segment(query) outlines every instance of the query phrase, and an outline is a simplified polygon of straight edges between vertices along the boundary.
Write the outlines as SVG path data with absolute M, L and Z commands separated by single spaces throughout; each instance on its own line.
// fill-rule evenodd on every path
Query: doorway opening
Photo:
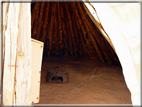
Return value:
M 39 104 L 131 104 L 131 96 L 124 79 L 121 65 L 118 58 L 116 54 L 110 45 L 92 21 L 86 11 L 85 11 L 83 3 L 63 2 L 48 2 L 44 3 L 32 2 L 31 5 L 31 24 L 32 38 L 44 42 L 44 48 L 42 64 L 41 75 L 40 98 Z M 64 71 L 68 71 L 69 77 L 69 83 L 61 83 L 57 82 L 53 83 L 49 83 L 46 81 L 47 75 L 47 71 L 60 68 Z M 57 76 L 52 78 L 53 81 L 63 81 L 62 77 Z

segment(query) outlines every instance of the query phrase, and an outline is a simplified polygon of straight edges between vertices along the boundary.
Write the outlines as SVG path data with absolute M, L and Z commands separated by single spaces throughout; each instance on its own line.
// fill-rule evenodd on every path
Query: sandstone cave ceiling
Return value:
M 81 2 L 40 2 L 32 2 L 31 5 L 31 24 L 32 38 L 44 42 L 44 55 L 51 56 L 55 55 L 56 56 L 65 56 L 86 57 L 103 62 L 107 62 L 110 64 L 115 64 L 120 65 L 118 58 L 114 51 L 110 45 L 96 26 L 92 21 L 84 8 L 84 4 Z

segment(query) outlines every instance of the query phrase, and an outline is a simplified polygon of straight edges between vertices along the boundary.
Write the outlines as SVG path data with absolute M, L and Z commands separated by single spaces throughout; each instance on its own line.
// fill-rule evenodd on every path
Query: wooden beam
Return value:
M 74 38 L 73 29 L 72 24 L 71 15 L 69 11 L 69 8 L 67 8 L 71 6 L 67 3 L 65 3 L 66 10 L 68 19 L 69 22 L 68 22 L 71 34 L 71 38 L 73 46 L 73 50 L 76 57 L 77 56 L 77 52 L 76 45 Z
M 37 31 L 36 31 L 38 27 L 38 19 L 39 13 L 40 3 L 36 3 L 36 4 L 32 12 L 33 13 L 31 18 L 31 22 L 32 28 L 31 26 L 32 30 L 32 38 L 35 38 L 36 36 Z
M 87 35 L 86 30 L 83 24 L 79 15 L 79 12 L 77 8 L 76 7 L 75 3 L 72 3 L 72 8 L 75 10 L 73 10 L 75 13 L 75 17 L 76 15 L 75 19 L 77 24 L 78 30 L 81 29 L 82 32 L 85 40 L 86 46 L 87 49 L 88 47 L 90 52 L 92 56 L 92 58 L 94 58 L 95 60 L 96 57 L 92 49 L 92 45 L 91 47 L 90 43 L 86 37 L 86 33 Z
M 79 32 L 75 21 L 74 15 L 73 13 L 72 21 L 74 33 L 75 36 L 74 36 L 76 47 L 77 48 L 76 51 L 79 52 L 80 51 L 79 48 L 79 44 L 80 46 L 79 42 L 80 40 L 79 36 Z M 83 45 L 84 46 L 84 42 Z M 84 48 L 85 47 L 83 47 L 83 48 Z M 79 55 L 78 54 L 78 56 L 79 56 Z
M 44 50 L 43 50 L 45 55 L 47 55 L 47 53 L 49 49 L 49 38 L 48 33 L 50 29 L 49 30 L 49 25 L 51 17 L 50 9 L 52 5 L 50 5 L 50 2 L 48 2 L 46 8 L 44 12 L 45 14 L 44 22 L 43 27 L 43 34 L 42 32 L 43 36 L 41 37 L 41 41 L 44 42 Z
M 49 23 L 48 22 L 49 18 L 48 20 L 49 16 L 49 11 L 51 7 L 50 8 L 50 3 L 47 3 L 47 6 L 45 10 L 45 18 L 43 26 L 43 36 L 41 37 L 41 41 L 44 42 L 45 42 L 45 41 L 47 37 L 46 38 L 47 34 L 47 27 Z
M 108 52 L 110 58 L 111 58 L 113 62 L 119 65 L 120 65 L 119 59 L 118 59 L 116 54 L 111 46 L 105 38 L 103 38 L 109 50 L 109 54 Z
M 101 50 L 99 49 L 97 44 L 96 41 L 91 33 L 90 26 L 86 19 L 86 18 L 81 7 L 81 3 L 76 3 L 79 10 L 80 14 L 82 17 L 82 22 L 83 22 L 88 33 L 88 37 L 89 37 L 91 41 L 93 46 L 97 53 L 101 61 L 104 62 L 104 60 Z
M 64 52 L 66 52 L 67 57 L 68 55 L 71 55 L 71 52 L 69 51 L 70 50 L 69 44 L 70 45 L 68 41 L 69 41 L 69 38 L 66 30 L 67 28 L 66 28 L 66 24 L 65 24 L 66 16 L 65 16 L 65 12 L 63 11 L 64 10 L 64 3 L 61 3 L 60 7 L 61 6 L 60 10 L 61 9 L 61 22 L 62 23 L 61 26 L 62 26 L 62 30 L 63 31 L 62 33 L 64 37 L 63 42 L 64 42 L 65 46 L 64 46 Z M 66 49 L 68 49 L 66 50 Z M 67 50 L 68 50 L 68 51 Z
M 31 20 L 31 28 L 33 28 L 35 19 L 36 19 L 36 14 L 38 13 L 38 9 L 40 5 L 39 3 L 34 3 L 35 5 L 31 12 L 32 13 L 31 17 L 32 15 Z
M 67 35 L 69 39 L 68 38 L 70 50 L 71 56 L 73 56 L 73 49 L 72 36 L 72 30 L 71 26 L 70 28 L 71 24 L 69 13 L 67 6 L 67 4 L 65 3 L 62 4 L 65 6 L 64 10 L 65 18 L 66 16 L 65 21 L 65 28 L 67 29 L 66 32 L 67 30 Z
M 100 31 L 96 26 L 90 19 L 89 21 L 89 17 L 87 18 L 86 16 L 86 18 L 90 24 L 89 23 L 91 30 L 92 33 L 93 31 L 93 35 L 97 41 L 99 46 L 103 53 L 108 63 L 111 64 L 113 59 L 114 60 L 116 61 L 117 60 L 116 57 L 111 49 L 110 45 L 108 43 L 105 39 L 103 35 L 102 35 Z M 86 11 L 83 12 L 87 15 Z M 112 53 L 109 53 L 110 52 Z
M 99 36 L 97 32 L 94 33 L 93 27 L 89 26 L 91 25 L 85 16 L 84 12 L 86 11 L 83 11 L 81 4 L 82 3 L 77 3 L 79 9 L 82 16 L 82 19 L 85 21 L 83 21 L 88 31 L 89 32 L 90 32 L 94 35 L 95 39 L 93 39 L 93 36 L 91 35 L 89 36 L 92 41 L 92 43 L 95 49 L 96 49 L 99 56 L 103 56 L 101 55 L 104 54 L 105 58 L 110 65 L 112 62 L 111 60 L 103 48 L 99 39 Z M 95 42 L 97 41 L 99 45 L 99 46 L 101 49 L 100 51 L 98 47 L 97 48 L 97 43 Z M 102 50 L 102 54 L 101 52 Z M 95 40 L 96 39 L 96 41 Z
M 85 44 L 83 39 L 84 38 L 79 24 L 75 17 L 74 17 L 74 25 L 76 23 L 76 28 L 78 32 L 78 34 L 76 36 L 78 36 L 78 39 L 80 39 L 80 40 L 78 40 L 77 49 L 78 49 L 79 57 L 82 56 L 83 54 L 85 54 L 85 51 L 86 51 L 86 47 L 85 47 Z M 83 49 L 80 49 L 83 46 Z M 80 41 L 80 40 L 82 40 Z
M 83 39 L 84 39 L 85 45 L 87 49 L 88 47 L 90 54 L 91 52 L 92 58 L 92 59 L 96 59 L 96 55 L 95 54 L 89 41 L 86 37 L 86 33 L 85 35 L 84 33 L 82 38 L 82 33 L 80 32 L 84 32 L 80 29 L 79 21 L 77 19 L 76 21 L 79 33 L 80 38 Z M 83 26 L 82 25 L 82 29 L 85 31 Z M 84 43 L 83 42 L 83 44 L 84 44 Z M 85 48 L 85 50 L 86 50 L 86 49 Z
M 64 40 L 64 44 L 65 44 L 64 48 L 64 52 L 66 52 L 66 56 L 68 56 L 70 53 L 70 51 L 68 47 L 69 47 L 67 42 L 66 38 L 62 39 Z
M 40 10 L 38 23 L 37 34 L 36 39 L 39 40 L 40 40 L 41 36 L 42 38 L 41 31 L 42 31 L 43 19 L 42 21 L 43 16 L 44 12 L 43 14 L 45 3 L 41 3 L 40 9 L 39 12 Z
M 49 33 L 48 32 L 49 40 L 49 46 L 48 55 L 49 57 L 51 52 L 53 41 L 53 32 L 54 22 L 55 20 L 54 21 L 55 17 L 56 4 L 54 3 L 52 3 L 52 7 L 51 18 L 51 22 L 49 26 L 49 31 L 48 29 Z
M 59 3 L 54 3 L 56 4 L 56 8 L 57 8 L 55 12 L 55 24 L 54 28 L 55 28 L 54 34 L 55 44 L 54 42 L 55 46 L 55 55 L 59 55 L 59 40 L 58 42 L 59 35 L 58 34 L 59 28 L 58 15 L 58 10 L 59 12 L 58 7 Z
M 61 10 L 62 6 L 61 8 L 61 3 L 58 3 L 58 14 L 59 28 L 59 40 L 60 52 L 60 56 L 63 49 L 63 37 L 62 32 L 63 34 L 62 28 L 62 24 L 61 17 L 63 16 Z

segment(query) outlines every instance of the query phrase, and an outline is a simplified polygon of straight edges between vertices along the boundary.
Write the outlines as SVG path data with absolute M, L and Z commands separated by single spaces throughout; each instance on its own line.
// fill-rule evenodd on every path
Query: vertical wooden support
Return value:
M 3 27 L 2 25 L 3 29 L 3 32 L 4 32 L 5 32 L 5 31 L 7 27 L 8 14 L 9 4 L 10 3 L 3 3 Z M 4 59 L 5 49 L 5 34 L 6 33 L 3 33 L 3 63 L 4 63 Z
M 58 4 L 60 3 L 55 3 L 56 5 L 55 17 L 54 22 L 55 20 L 55 26 L 54 27 L 55 31 L 54 32 L 54 36 L 53 34 L 54 38 L 55 42 L 54 41 L 55 47 L 55 55 L 59 55 L 59 47 L 58 38 L 59 38 L 58 34 L 59 28 L 58 15 L 58 9 L 57 11 L 58 8 Z
M 2 83 L 1 85 L 2 81 L 1 83 L 2 79 L 3 69 L 1 69 L 5 67 L 4 66 L 3 64 L 2 66 L 2 61 L 4 65 L 5 54 L 5 31 L 7 27 L 8 14 L 7 16 L 8 13 L 9 5 L 9 3 L 3 3 L 3 7 L 0 3 L 0 12 L 2 8 L 3 10 L 3 26 L 1 23 L 2 23 L 0 19 L 0 34 L 2 36 L 3 33 L 3 37 L 1 37 L 0 38 L 0 50 L 1 52 L 3 46 L 3 52 L 2 50 L 3 54 L 1 54 L 0 59 L 1 63 L 0 61 L 0 72 L 1 70 L 0 75 L 0 87 L 1 87 L 2 87 Z M 1 97 L 2 92 L 1 88 L 0 89 L 0 106 L 2 102 L 1 101 L 2 95 Z M 1 12 L 0 16 L 1 18 L 1 14 L 2 14 Z M 1 3 L 1 0 L 0 1 Z
M 72 21 L 74 33 L 75 37 L 74 35 L 76 48 L 76 53 L 78 53 L 79 49 L 79 43 L 81 38 L 79 38 L 79 34 L 77 28 L 76 21 L 75 23 L 75 19 L 76 18 L 72 17 Z M 74 17 L 74 14 L 73 15 Z M 84 45 L 84 44 L 83 43 L 83 45 Z M 84 51 L 85 51 L 85 50 L 84 49 Z
M 36 38 L 37 34 L 37 32 L 38 24 L 39 16 L 40 12 L 39 14 L 40 10 L 39 12 L 40 4 L 41 3 L 36 3 L 38 4 L 37 7 L 36 6 L 34 13 L 36 10 L 36 14 L 35 12 L 36 15 L 33 15 L 32 18 L 32 23 L 31 23 L 33 28 L 32 29 L 32 34 L 33 32 L 32 37 L 35 38 Z M 35 17 L 35 18 L 34 19 L 34 17 Z
M 43 20 L 42 21 L 43 17 L 43 12 L 45 3 L 41 3 L 39 16 L 38 25 L 37 34 L 36 39 L 38 40 L 43 36 L 40 34 L 42 30 Z
M 52 7 L 51 20 L 50 26 L 48 27 L 50 27 L 48 35 L 49 37 L 49 45 L 48 43 L 49 47 L 48 55 L 49 57 L 52 49 L 53 39 L 53 34 L 52 36 L 53 32 L 54 22 L 55 14 L 56 6 L 55 8 L 56 4 L 54 3 L 53 2 Z
M 65 21 L 65 15 L 63 10 L 63 3 L 61 3 L 60 8 L 61 9 L 61 22 L 62 24 L 61 24 L 61 27 L 63 32 L 62 34 L 63 34 L 63 41 L 65 46 L 64 46 L 64 52 L 66 52 L 66 56 L 68 56 L 68 54 L 70 54 L 70 51 L 68 51 L 69 50 L 69 43 L 66 42 L 70 39 L 68 39 L 65 23 L 64 21 Z M 68 53 L 69 52 L 69 53 Z
M 32 67 L 31 60 L 32 59 L 31 56 L 31 16 L 30 7 L 31 9 L 30 3 L 21 3 L 20 6 L 19 21 L 18 25 L 19 27 L 19 31 L 17 43 L 17 52 L 16 71 L 16 79 L 15 92 L 16 90 L 15 97 L 15 104 L 31 104 L 30 98 L 31 80 Z
M 61 16 L 61 12 L 60 7 L 61 9 L 61 3 L 58 3 L 58 13 L 59 27 L 59 41 L 60 51 L 60 55 L 63 49 L 63 41 L 62 28 Z
M 72 39 L 71 35 L 72 37 L 72 32 L 70 28 L 70 24 L 71 24 L 68 14 L 69 15 L 68 9 L 67 8 L 66 3 L 63 3 L 63 6 L 66 7 L 62 10 L 64 10 L 65 20 L 65 28 L 67 32 L 68 39 L 69 43 L 69 45 L 71 56 L 73 56 L 73 49 Z
M 44 13 L 47 13 L 45 15 L 43 27 L 43 31 L 42 29 L 43 33 L 42 31 L 43 36 L 41 37 L 41 41 L 44 42 L 44 50 L 43 50 L 46 55 L 47 55 L 49 44 L 48 46 L 49 41 L 48 38 L 49 40 L 48 35 L 48 31 L 49 27 L 47 26 L 49 26 L 49 22 L 50 18 L 51 15 L 49 13 L 51 12 L 49 12 L 51 7 L 50 2 L 46 4 L 46 9 L 44 9 Z
M 3 33 L 3 38 L 2 36 L 0 39 L 0 49 L 1 51 L 3 46 L 3 55 L 0 56 L 0 62 L 1 60 L 0 65 L 0 72 L 1 70 L 0 75 L 0 87 L 2 87 L 3 84 L 1 84 L 2 82 L 2 75 L 3 73 L 1 72 L 5 71 L 1 68 L 4 68 L 5 52 L 5 31 L 7 27 L 8 14 L 7 16 L 8 12 L 9 6 L 9 3 L 3 3 L 3 20 L 3 25 L 0 24 L 0 33 L 1 37 Z M 0 88 L 0 105 L 3 103 L 1 102 L 2 100 L 1 101 L 2 97 L 1 94 L 2 96 L 2 89 L 1 91 L 2 88 Z M 2 8 L 2 6 L 1 8 L 2 4 L 1 6 L 0 4 L 0 12 Z M 3 45 L 1 42 L 2 41 L 3 41 Z M 3 65 L 1 64 L 3 61 Z M 1 40 L 2 38 L 4 39 L 2 40 Z M 3 32 L 2 34 L 2 30 Z M 4 28 L 1 28 L 2 27 Z
M 77 51 L 75 42 L 74 37 L 72 25 L 71 14 L 70 16 L 69 8 L 67 7 L 71 7 L 66 3 L 65 4 L 66 10 L 68 19 L 69 29 L 71 34 L 70 35 L 71 37 L 70 38 L 72 42 L 73 46 L 73 49 L 71 51 L 74 51 L 75 56 L 77 56 Z M 72 53 L 74 52 L 70 52 Z
M 7 27 L 5 31 L 4 33 L 3 31 L 5 38 L 5 48 L 4 67 L 3 84 L 4 84 L 3 87 L 3 104 L 7 105 L 8 104 L 13 104 L 14 100 L 14 83 L 15 69 L 17 66 L 16 64 L 15 66 L 16 60 L 16 55 L 17 41 L 18 31 L 18 27 L 19 13 L 20 3 L 10 3 L 9 6 L 8 16 Z
M 46 38 L 47 33 L 46 29 L 47 29 L 48 22 L 49 12 L 50 9 L 48 8 L 50 7 L 49 4 L 51 3 L 47 3 L 46 11 L 45 15 L 46 13 L 44 22 L 43 27 L 43 35 L 41 39 L 42 42 L 46 42 L 45 41 L 47 37 Z
M 38 9 L 40 5 L 39 3 L 35 3 L 35 5 L 33 9 L 32 10 L 31 25 L 31 28 L 35 27 L 34 26 L 34 22 L 37 21 L 37 15 L 39 10 Z

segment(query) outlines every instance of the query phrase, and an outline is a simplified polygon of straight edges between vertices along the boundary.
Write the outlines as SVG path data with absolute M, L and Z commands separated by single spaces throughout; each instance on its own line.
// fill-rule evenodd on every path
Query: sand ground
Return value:
M 131 99 L 130 92 L 127 87 L 124 78 L 121 67 L 115 65 L 111 65 L 93 60 L 84 58 L 77 58 L 51 57 L 44 57 L 43 60 L 42 65 L 41 76 L 40 97 L 40 102 L 37 104 L 132 104 Z M 50 83 L 46 82 L 47 73 L 48 69 L 49 71 L 57 67 L 65 69 L 67 72 L 68 70 L 69 79 L 69 83 Z

